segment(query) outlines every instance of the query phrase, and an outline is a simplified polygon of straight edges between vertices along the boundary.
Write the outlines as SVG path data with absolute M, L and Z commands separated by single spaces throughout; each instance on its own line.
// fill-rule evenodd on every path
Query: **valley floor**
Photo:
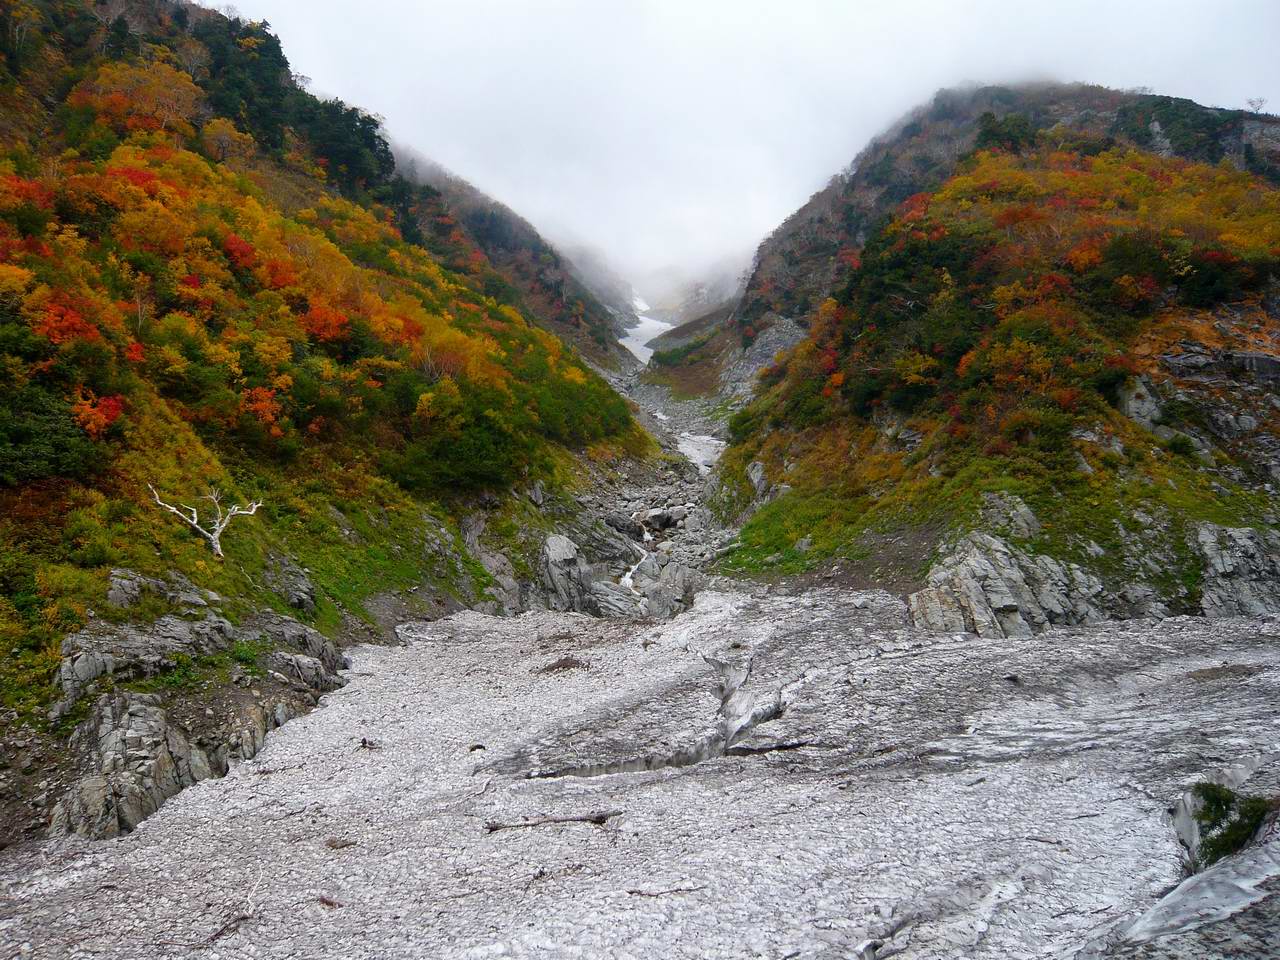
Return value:
M 1278 842 L 1258 849 L 1256 887 L 1229 877 L 1194 909 L 1252 915 L 1225 946 L 1197 934 L 1117 945 L 1127 928 L 1180 880 L 1180 858 L 1168 811 L 1188 785 L 1207 772 L 1267 756 L 1280 742 L 1280 623 L 1247 620 L 1134 622 L 1005 641 L 921 634 L 905 627 L 903 606 L 888 595 L 817 589 L 797 596 L 724 587 L 700 595 L 693 609 L 660 626 L 539 612 L 505 620 L 470 612 L 401 628 L 405 647 L 356 649 L 348 686 L 326 696 L 326 706 L 276 731 L 257 758 L 183 792 L 128 836 L 111 842 L 66 841 L 7 851 L 0 863 L 0 954 L 6 957 L 213 958 L 752 957 L 1037 957 L 1119 952 L 1126 956 L 1265 956 L 1276 949 Z M 1187 926 L 1186 906 L 1168 904 L 1140 930 L 1164 933 Z M 723 737 L 742 725 L 746 733 L 726 751 Z

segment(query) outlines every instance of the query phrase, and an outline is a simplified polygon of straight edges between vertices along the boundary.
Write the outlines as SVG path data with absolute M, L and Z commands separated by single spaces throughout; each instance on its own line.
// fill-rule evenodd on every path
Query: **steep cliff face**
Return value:
M 899 125 L 762 247 L 753 281 L 729 324 L 741 333 L 741 360 L 778 333 L 799 343 L 763 370 L 753 401 L 731 423 L 735 440 L 723 473 L 721 507 L 730 515 L 752 512 L 730 567 L 798 571 L 835 557 L 868 578 L 891 566 L 920 625 L 1011 636 L 1106 618 L 1189 612 L 1217 616 L 1276 610 L 1276 479 L 1280 408 L 1275 389 L 1280 358 L 1280 193 L 1273 184 L 1276 119 L 1093 88 L 1042 87 L 942 95 Z M 1032 521 L 1010 530 L 989 501 L 1012 497 Z
M 461 522 L 475 511 L 496 513 L 536 486 L 564 508 L 546 526 L 578 520 L 569 488 L 585 469 L 642 456 L 652 442 L 634 425 L 628 405 L 493 266 L 465 232 L 455 239 L 441 194 L 400 177 L 378 120 L 356 108 L 308 94 L 265 24 L 165 0 L 93 5 L 74 0 L 34 0 L 6 8 L 0 46 L 0 621 L 0 843 L 45 826 L 61 795 L 58 829 L 94 833 L 128 829 L 175 791 L 256 750 L 266 729 L 306 709 L 336 682 L 339 644 L 393 638 L 394 620 L 495 601 L 497 579 L 466 542 Z

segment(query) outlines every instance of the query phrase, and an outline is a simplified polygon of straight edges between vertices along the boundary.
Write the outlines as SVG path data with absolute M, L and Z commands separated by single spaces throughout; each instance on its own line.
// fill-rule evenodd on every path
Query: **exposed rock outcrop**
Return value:
M 78 780 L 55 807 L 49 830 L 51 836 L 74 834 L 96 839 L 112 837 L 132 831 L 141 821 L 182 790 L 205 779 L 226 775 L 231 759 L 249 759 L 261 749 L 267 733 L 296 715 L 288 701 L 277 702 L 274 706 L 252 705 L 235 718 L 231 735 L 219 743 L 205 746 L 187 728 L 171 719 L 158 695 L 119 691 L 99 698 L 90 717 L 78 726 L 71 740 L 72 749 L 82 754 L 91 772 Z
M 593 612 L 591 568 L 580 554 L 577 544 L 562 534 L 553 534 L 544 541 L 541 556 L 541 582 L 548 592 L 548 605 L 552 610 Z
M 251 757 L 261 749 L 267 732 L 315 704 L 320 694 L 345 684 L 338 672 L 348 665 L 345 655 L 320 632 L 281 614 L 261 613 L 236 628 L 213 608 L 197 621 L 170 614 L 150 624 L 108 624 L 98 621 L 63 640 L 63 658 L 56 678 L 64 695 L 51 711 L 52 718 L 64 717 L 83 698 L 106 687 L 69 740 L 81 772 L 54 808 L 49 830 L 54 836 L 71 833 L 97 838 L 126 833 L 182 789 L 207 778 L 226 775 L 230 760 Z M 163 676 L 200 663 L 228 671 L 230 683 L 212 693 L 217 709 L 208 706 L 177 719 L 161 694 L 128 688 L 125 683 Z M 142 581 L 134 576 L 113 577 L 117 597 L 134 604 L 141 590 L 169 589 L 160 581 Z M 183 690 L 182 705 L 190 691 Z
M 64 696 L 50 710 L 50 719 L 59 719 L 100 677 L 111 676 L 126 679 L 151 677 L 173 668 L 177 656 L 195 657 L 211 655 L 229 649 L 237 636 L 231 623 L 216 612 L 210 611 L 201 620 L 189 620 L 177 615 L 167 615 L 148 625 L 112 624 L 101 621 L 92 622 L 83 629 L 64 638 L 61 648 L 62 658 L 56 678 Z
M 792 319 L 771 313 L 765 315 L 761 322 L 765 327 L 748 347 L 734 351 L 722 368 L 720 377 L 722 393 L 732 397 L 747 397 L 753 391 L 760 371 L 772 364 L 778 353 L 790 349 L 806 337 L 807 330 Z
M 216 593 L 196 587 L 179 574 L 173 574 L 168 581 L 149 578 L 126 568 L 117 568 L 110 571 L 107 596 L 108 603 L 120 609 L 132 609 L 147 595 L 158 597 L 184 610 L 201 610 L 221 599 Z
M 1251 528 L 1229 528 L 1203 522 L 1195 530 L 1195 545 L 1205 564 L 1201 593 L 1201 605 L 1206 616 L 1266 615 L 1280 612 L 1280 536 L 1272 532 Z
M 1024 502 L 1013 496 L 988 494 L 982 512 L 984 525 L 1002 536 L 978 529 L 956 542 L 929 574 L 927 587 L 907 597 L 915 625 L 939 632 L 970 632 L 989 637 L 1025 637 L 1053 626 L 1089 624 L 1111 619 L 1168 616 L 1172 599 L 1142 580 L 1107 584 L 1090 568 L 1013 546 L 1004 536 L 1024 540 L 1039 534 L 1040 524 Z M 1206 617 L 1280 614 L 1280 535 L 1258 528 L 1230 528 L 1202 522 L 1189 534 L 1187 547 L 1202 564 L 1199 592 L 1176 597 L 1182 607 L 1192 606 Z M 1145 555 L 1135 559 L 1134 567 L 1156 573 L 1169 558 L 1153 563 L 1149 544 L 1135 539 L 1131 550 Z M 1090 543 L 1089 555 L 1096 558 L 1104 553 Z
M 268 558 L 265 578 L 269 587 L 285 599 L 292 608 L 309 615 L 316 611 L 316 589 L 306 572 L 290 557 L 277 553 L 271 553 Z
M 907 598 L 912 617 L 917 626 L 942 632 L 972 632 L 984 637 L 1028 637 L 1053 625 L 1090 624 L 1109 619 L 1105 589 L 1101 581 L 1082 567 L 1019 551 L 1000 538 L 976 531 L 965 537 L 929 575 L 929 586 Z
M 697 591 L 705 585 L 707 579 L 698 571 L 678 563 L 671 562 L 662 567 L 656 580 L 651 580 L 640 589 L 645 599 L 644 608 L 648 616 L 660 619 L 668 618 L 690 607 Z
M 264 637 L 294 648 L 315 661 L 330 676 L 345 666 L 345 658 L 331 642 L 315 630 L 287 617 L 263 613 L 238 628 L 212 609 L 201 620 L 190 620 L 169 614 L 148 625 L 95 622 L 62 640 L 62 658 L 56 678 L 64 696 L 50 710 L 51 720 L 63 717 L 81 696 L 92 691 L 95 682 L 104 677 L 126 680 L 154 677 L 173 669 L 182 659 L 222 654 L 238 641 L 256 642 Z
M 670 560 L 667 551 L 645 553 L 619 584 L 596 573 L 585 560 L 578 546 L 569 538 L 556 534 L 548 538 L 543 547 L 541 569 L 542 581 L 548 592 L 550 609 L 576 611 L 604 617 L 646 616 L 665 619 L 688 607 L 705 580 L 697 571 Z

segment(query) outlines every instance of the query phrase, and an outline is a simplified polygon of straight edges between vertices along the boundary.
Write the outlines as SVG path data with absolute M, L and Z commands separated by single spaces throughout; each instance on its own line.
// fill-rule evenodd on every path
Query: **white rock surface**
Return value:
M 0 957 L 287 958 L 689 957 L 1026 958 L 1126 949 L 1125 932 L 1179 880 L 1179 850 L 1166 810 L 1209 769 L 1272 749 L 1280 734 L 1280 645 L 1274 620 L 1173 620 L 1051 631 L 1025 639 L 932 636 L 905 629 L 903 604 L 884 595 L 817 590 L 800 597 L 704 591 L 691 610 L 658 627 L 540 610 L 508 621 L 471 612 L 402 629 L 405 648 L 357 648 L 347 687 L 326 695 L 324 707 L 273 732 L 259 756 L 177 795 L 129 836 L 97 844 L 73 839 L 5 851 L 0 860 Z M 522 826 L 528 817 L 598 819 Z M 726 750 L 728 728 L 747 734 Z

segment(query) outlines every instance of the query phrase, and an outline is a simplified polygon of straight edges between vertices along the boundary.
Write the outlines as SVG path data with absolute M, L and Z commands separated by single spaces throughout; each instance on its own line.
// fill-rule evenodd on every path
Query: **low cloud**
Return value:
M 624 275 L 639 279 L 672 269 L 693 273 L 748 251 L 893 119 L 943 86 L 1049 78 L 1137 86 L 1214 105 L 1242 108 L 1249 97 L 1267 97 L 1280 110 L 1280 5 L 1269 0 L 1125 2 L 1085 0 L 1052 5 L 1014 0 L 869 2 L 733 0 L 610 2 L 587 0 L 422 2 L 383 0 L 354 7 L 338 0 L 240 0 L 243 15 L 272 22 L 296 70 L 313 78 L 315 88 L 384 115 L 392 137 L 425 153 L 521 213 L 554 240 L 599 248 Z

